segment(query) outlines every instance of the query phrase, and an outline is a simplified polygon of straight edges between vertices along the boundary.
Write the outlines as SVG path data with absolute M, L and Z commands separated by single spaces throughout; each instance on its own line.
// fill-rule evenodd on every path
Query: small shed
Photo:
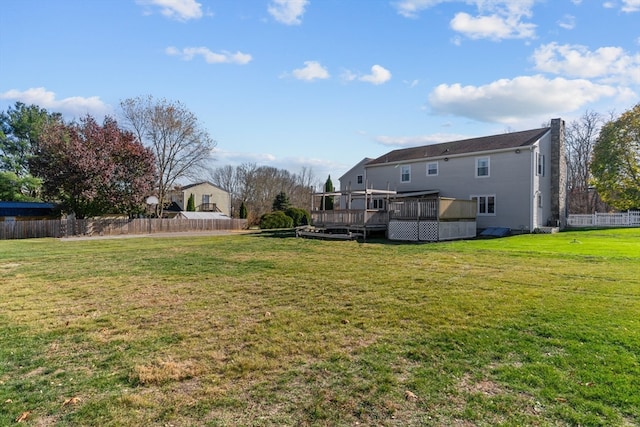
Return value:
M 47 219 L 57 216 L 57 209 L 56 205 L 51 203 L 33 202 L 0 201 L 0 220 L 3 221 L 30 220 Z

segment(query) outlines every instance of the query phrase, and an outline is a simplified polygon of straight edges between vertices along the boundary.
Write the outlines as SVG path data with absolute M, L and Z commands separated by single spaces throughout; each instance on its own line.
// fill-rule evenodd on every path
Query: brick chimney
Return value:
M 566 225 L 567 206 L 566 205 L 567 167 L 565 153 L 565 123 L 561 118 L 551 119 L 551 153 L 550 166 L 551 172 L 550 176 L 551 182 L 551 218 L 553 226 L 557 226 L 563 229 Z

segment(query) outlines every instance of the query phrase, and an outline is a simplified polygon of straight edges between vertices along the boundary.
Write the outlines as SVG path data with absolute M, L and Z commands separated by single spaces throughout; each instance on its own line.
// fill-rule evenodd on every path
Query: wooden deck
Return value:
M 384 232 L 385 236 L 389 238 L 389 225 L 392 220 L 396 224 L 400 221 L 419 224 L 421 222 L 429 221 L 435 223 L 437 228 L 441 222 L 473 221 L 475 224 L 476 202 L 468 200 L 461 200 L 439 197 L 441 198 L 398 198 L 388 201 L 385 209 L 356 209 L 314 210 L 311 214 L 313 229 L 301 231 L 298 235 L 302 237 L 343 239 L 351 239 L 361 237 L 366 240 L 367 236 L 375 232 Z M 465 232 L 465 238 L 470 233 Z

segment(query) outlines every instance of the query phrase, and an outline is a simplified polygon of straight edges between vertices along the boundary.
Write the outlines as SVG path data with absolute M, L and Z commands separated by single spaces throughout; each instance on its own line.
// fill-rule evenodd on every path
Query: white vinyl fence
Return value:
M 589 215 L 582 215 L 572 214 L 567 217 L 567 225 L 570 227 L 640 227 L 640 211 L 626 211 L 628 212 L 612 213 L 597 213 Z

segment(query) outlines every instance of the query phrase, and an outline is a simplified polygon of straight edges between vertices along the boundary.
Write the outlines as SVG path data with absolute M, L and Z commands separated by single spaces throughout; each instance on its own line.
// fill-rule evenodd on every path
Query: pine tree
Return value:
M 242 219 L 246 219 L 248 215 L 247 209 L 245 204 L 243 200 L 242 202 L 239 210 L 239 218 Z
M 195 202 L 195 198 L 193 193 L 191 193 L 188 200 L 187 205 L 187 211 L 192 212 L 196 211 Z
M 333 210 L 334 208 L 334 200 L 333 196 L 324 196 L 324 210 Z M 330 176 L 329 174 L 327 181 L 325 183 L 324 190 L 326 193 L 330 193 L 334 191 L 334 187 Z
M 274 200 L 272 207 L 273 212 L 274 211 L 284 211 L 290 207 L 291 205 L 289 198 L 285 192 L 281 191 L 276 197 Z

